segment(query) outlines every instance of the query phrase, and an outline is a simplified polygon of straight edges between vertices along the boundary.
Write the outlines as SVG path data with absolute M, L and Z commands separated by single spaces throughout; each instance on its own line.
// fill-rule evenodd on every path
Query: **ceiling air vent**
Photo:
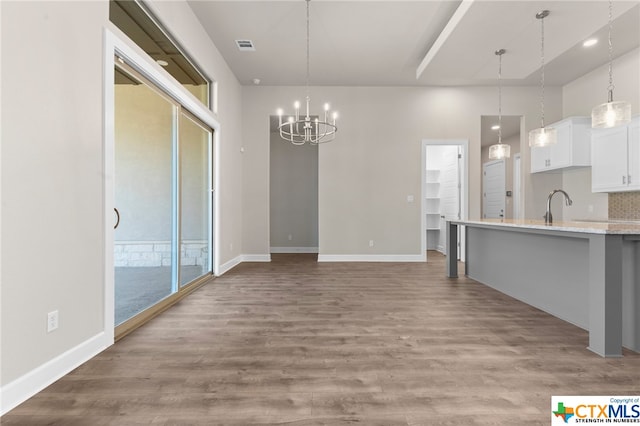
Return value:
M 240 51 L 255 51 L 255 48 L 251 40 L 235 40 L 237 46 Z

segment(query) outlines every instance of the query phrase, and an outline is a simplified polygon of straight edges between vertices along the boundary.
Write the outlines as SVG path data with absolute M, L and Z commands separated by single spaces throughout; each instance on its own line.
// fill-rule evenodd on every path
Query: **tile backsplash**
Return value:
M 617 220 L 621 219 L 626 220 L 640 220 L 640 192 L 625 192 L 623 193 L 610 193 L 608 199 L 608 213 L 609 219 L 613 219 Z

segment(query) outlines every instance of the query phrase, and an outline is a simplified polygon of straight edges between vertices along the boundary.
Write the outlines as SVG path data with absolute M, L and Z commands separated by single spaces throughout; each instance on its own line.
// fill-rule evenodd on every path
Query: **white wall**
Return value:
M 102 26 L 108 15 L 108 3 L 102 2 L 60 3 L 44 2 L 2 2 L 2 127 L 2 245 L 11 249 L 2 252 L 2 325 L 1 366 L 3 387 L 53 358 L 99 334 L 103 329 L 103 264 L 102 101 Z M 49 335 L 46 331 L 47 312 L 59 310 L 59 329 Z
M 392 87 L 311 87 L 312 108 L 319 108 L 327 100 L 340 112 L 339 131 L 335 141 L 319 146 L 319 237 L 320 253 L 330 255 L 360 255 L 377 254 L 420 255 L 421 241 L 420 203 L 407 203 L 407 194 L 419 198 L 421 191 L 421 139 L 470 139 L 469 218 L 478 218 L 480 213 L 480 132 L 482 115 L 495 115 L 497 108 L 492 101 L 495 89 L 490 87 L 432 88 Z M 247 253 L 269 253 L 269 160 L 269 115 L 299 99 L 305 89 L 298 87 L 243 87 L 243 102 L 245 161 L 244 175 L 244 246 Z M 523 88 L 506 87 L 503 96 L 503 115 L 524 115 L 526 131 L 539 125 L 539 93 L 537 87 Z M 560 183 L 561 175 L 529 178 L 529 149 L 527 145 L 522 151 L 527 218 L 544 215 L 546 194 Z M 559 88 L 548 87 L 546 95 L 546 115 L 552 121 L 561 117 L 561 97 Z M 375 247 L 367 246 L 370 239 L 375 241 Z
M 593 107 L 607 101 L 608 74 L 608 64 L 594 70 L 566 85 L 562 88 L 563 96 L 563 117 L 578 116 L 590 116 Z M 563 172 L 563 188 L 569 193 L 573 200 L 573 205 L 569 207 L 563 206 L 565 219 L 598 218 L 608 218 L 608 194 L 591 193 L 591 168 L 584 168 L 579 170 Z M 616 59 L 613 63 L 613 75 L 615 87 L 614 94 L 614 100 L 625 100 L 630 102 L 632 106 L 632 114 L 640 114 L 640 49 L 636 49 Z
M 1 371 L 2 411 L 54 380 L 103 347 L 105 293 L 103 159 L 103 27 L 115 28 L 108 22 L 108 2 L 11 2 L 1 1 L 2 100 L 1 215 L 2 220 L 1 295 Z M 242 183 L 240 87 L 185 1 L 159 2 L 151 6 L 185 48 L 198 60 L 199 65 L 219 83 L 220 160 L 221 234 L 221 261 L 232 259 L 240 253 L 242 226 L 240 218 Z M 46 334 L 47 311 L 59 310 L 59 330 Z

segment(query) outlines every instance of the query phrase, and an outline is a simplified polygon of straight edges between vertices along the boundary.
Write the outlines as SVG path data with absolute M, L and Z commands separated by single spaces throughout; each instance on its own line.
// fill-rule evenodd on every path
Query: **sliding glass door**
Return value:
M 212 133 L 210 129 L 189 114 L 182 112 L 180 116 L 179 127 L 180 180 L 181 208 L 180 234 L 181 238 L 180 286 L 187 285 L 195 279 L 211 271 L 210 246 L 211 248 L 211 168 L 210 170 Z
M 211 236 L 212 130 L 190 115 L 182 106 L 159 89 L 136 70 L 117 57 L 115 64 L 115 118 L 114 122 L 115 146 L 115 205 L 114 214 L 117 224 L 114 231 L 115 301 L 115 325 L 120 325 L 162 302 L 205 275 L 211 274 Z

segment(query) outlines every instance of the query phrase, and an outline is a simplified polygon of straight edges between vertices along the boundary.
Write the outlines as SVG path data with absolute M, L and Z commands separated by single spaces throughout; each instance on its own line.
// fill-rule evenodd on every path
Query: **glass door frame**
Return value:
M 112 29 L 104 27 L 103 83 L 104 117 L 103 129 L 104 133 L 103 145 L 104 161 L 104 212 L 103 217 L 104 245 L 104 328 L 102 337 L 109 345 L 114 342 L 116 334 L 115 327 L 115 298 L 114 293 L 115 283 L 113 246 L 114 242 L 113 216 L 115 190 L 114 185 L 115 158 L 114 154 L 115 136 L 114 132 L 115 80 L 114 56 L 118 56 L 176 101 L 185 109 L 213 130 L 211 145 L 212 158 L 210 164 L 213 169 L 212 180 L 212 206 L 210 210 L 211 220 L 210 264 L 213 275 L 217 275 L 219 271 L 219 191 L 215 190 L 219 181 L 219 139 L 220 125 L 212 111 L 199 101 L 128 38 L 120 33 L 116 34 Z
M 214 179 L 213 174 L 215 170 L 214 165 L 215 155 L 213 155 L 213 151 L 215 131 L 195 115 L 186 109 L 179 107 L 177 111 L 178 118 L 177 122 L 180 123 L 181 116 L 184 115 L 186 119 L 190 120 L 196 125 L 209 132 L 207 144 L 207 157 L 208 161 L 207 178 L 207 208 L 209 220 L 207 233 L 208 239 L 208 258 L 207 260 L 210 272 L 215 275 L 215 270 L 213 265 L 214 223 L 214 198 L 211 196 L 214 192 Z M 182 186 L 183 179 L 181 163 L 181 155 L 179 154 L 181 150 L 180 126 L 178 123 L 177 130 L 177 143 L 176 147 L 178 154 L 177 158 L 178 164 L 177 164 L 178 206 L 178 215 L 177 232 L 179 253 L 183 239 L 182 238 L 183 199 Z M 187 283 L 181 284 L 182 279 L 180 272 L 182 264 L 179 262 L 177 280 L 178 290 L 181 288 L 186 288 L 198 282 L 201 277 Z

